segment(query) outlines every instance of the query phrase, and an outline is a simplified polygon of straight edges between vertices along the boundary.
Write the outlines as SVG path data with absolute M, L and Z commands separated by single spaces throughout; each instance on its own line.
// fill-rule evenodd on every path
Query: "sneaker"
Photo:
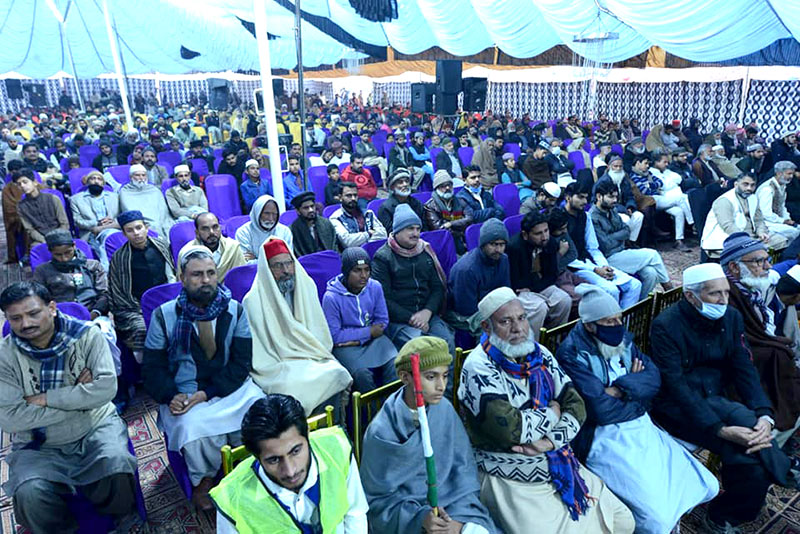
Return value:
M 701 530 L 704 534 L 739 534 L 740 530 L 727 522 L 720 524 L 712 520 L 710 516 L 706 515 Z

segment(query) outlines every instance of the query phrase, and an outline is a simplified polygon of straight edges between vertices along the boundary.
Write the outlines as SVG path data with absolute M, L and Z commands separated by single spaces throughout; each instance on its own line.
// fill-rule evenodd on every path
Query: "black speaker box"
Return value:
M 281 78 L 273 78 L 272 83 L 274 96 L 281 97 L 279 96 L 284 96 L 285 92 L 284 87 L 284 80 Z
M 459 93 L 462 89 L 462 82 L 461 78 L 462 74 L 462 62 L 459 60 L 437 60 L 436 67 L 436 84 L 438 92 L 447 93 Z
M 487 79 L 483 78 L 463 78 L 463 93 L 464 91 L 463 108 L 465 111 L 478 112 L 486 111 L 486 100 L 488 85 Z
M 433 112 L 433 96 L 435 92 L 435 84 L 429 83 L 411 83 L 411 112 L 418 113 Z
M 209 104 L 212 109 L 219 110 L 224 110 L 228 108 L 229 92 L 227 86 L 219 86 L 211 88 L 209 96 Z
M 47 106 L 46 89 L 44 84 L 32 84 L 28 86 L 29 99 L 30 105 L 38 107 L 43 107 Z
M 458 93 L 448 93 L 437 91 L 435 101 L 435 113 L 439 115 L 455 115 L 458 108 Z
M 22 90 L 21 81 L 17 79 L 6 79 L 5 82 L 6 88 L 6 92 L 9 99 L 23 99 L 23 95 Z

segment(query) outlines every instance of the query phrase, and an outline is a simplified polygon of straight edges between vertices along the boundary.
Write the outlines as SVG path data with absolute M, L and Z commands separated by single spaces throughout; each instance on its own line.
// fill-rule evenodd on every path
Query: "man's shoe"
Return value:
M 200 510 L 205 511 L 210 511 L 214 510 L 214 506 L 209 494 L 210 489 L 214 488 L 214 480 L 208 477 L 204 477 L 198 485 L 194 489 L 193 487 L 192 500 L 193 504 Z

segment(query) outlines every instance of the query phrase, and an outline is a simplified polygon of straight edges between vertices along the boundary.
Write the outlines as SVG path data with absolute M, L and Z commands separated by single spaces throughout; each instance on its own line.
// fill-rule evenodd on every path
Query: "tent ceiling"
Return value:
M 493 46 L 516 58 L 533 57 L 558 44 L 565 44 L 579 54 L 595 61 L 614 62 L 626 59 L 657 45 L 677 56 L 697 62 L 716 62 L 753 53 L 782 38 L 800 38 L 800 0 L 529 0 L 397 0 L 398 17 L 390 22 L 372 22 L 359 16 L 347 0 L 303 0 L 303 64 L 308 67 L 335 63 L 346 57 L 364 57 L 363 52 L 389 46 L 404 54 L 415 54 L 436 46 L 458 56 L 469 56 Z M 259 70 L 255 38 L 242 22 L 253 22 L 253 0 L 107 0 L 117 29 L 125 67 L 129 74 L 156 72 L 177 74 L 194 71 Z M 14 71 L 38 79 L 62 71 L 71 72 L 66 45 L 70 44 L 79 78 L 114 71 L 102 10 L 103 0 L 0 0 L 0 72 Z M 295 69 L 293 0 L 267 0 L 267 18 L 273 68 Z M 589 32 L 615 32 L 619 38 L 603 43 L 574 43 L 575 35 Z M 66 16 L 66 38 L 62 33 L 55 11 Z

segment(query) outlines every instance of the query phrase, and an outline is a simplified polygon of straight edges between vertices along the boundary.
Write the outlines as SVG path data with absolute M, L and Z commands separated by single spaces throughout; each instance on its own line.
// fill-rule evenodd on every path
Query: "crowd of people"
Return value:
M 36 262 L 32 281 L 12 283 L 0 296 L 10 331 L 0 347 L 0 428 L 13 436 L 5 493 L 13 498 L 16 521 L 35 533 L 65 531 L 76 520 L 62 496 L 77 489 L 124 532 L 147 532 L 147 524 L 136 512 L 135 460 L 121 418 L 128 388 L 121 377 L 122 361 L 141 368 L 142 389 L 155 401 L 168 449 L 184 457 L 196 507 L 216 514 L 217 532 L 466 533 L 677 533 L 683 515 L 705 502 L 704 530 L 726 534 L 759 515 L 771 483 L 795 489 L 800 482 L 800 463 L 782 451 L 800 418 L 800 327 L 795 306 L 800 303 L 800 190 L 796 130 L 785 131 L 768 144 L 754 124 L 707 131 L 698 120 L 667 122 L 643 131 L 635 119 L 538 121 L 505 113 L 461 114 L 455 122 L 413 113 L 401 106 L 367 106 L 358 97 L 330 104 L 309 96 L 305 146 L 292 142 L 282 163 L 284 203 L 274 198 L 263 125 L 246 107 L 218 114 L 199 103 L 139 113 L 128 130 L 113 102 L 84 116 L 64 107 L 0 117 L 5 174 L 2 196 L 9 262 Z M 638 346 L 623 322 L 623 312 L 653 293 L 675 288 L 660 252 L 666 246 L 700 258 L 680 275 L 684 296 L 653 319 L 649 347 Z M 344 409 L 352 391 L 366 392 L 391 384 L 396 388 L 366 429 L 360 459 L 353 452 Z M 439 506 L 430 507 L 415 396 L 424 398 L 438 478 Z M 237 227 L 214 211 L 207 177 L 227 174 L 242 216 Z M 243 446 L 253 455 L 220 480 L 222 446 Z M 577 322 L 553 353 L 538 343 L 540 331 Z M 323 279 L 310 266 L 317 254 L 335 254 L 337 275 Z M 330 405 L 339 426 L 309 432 L 306 417 L 323 412 Z M 719 459 L 719 479 L 692 453 L 703 448 Z M 145 292 L 174 283 L 170 296 L 146 305 Z M 284 105 L 277 117 L 284 133 L 298 117 Z M 243 296 L 230 291 L 245 270 L 253 277 Z M 411 356 L 418 354 L 422 391 L 414 385 Z M 453 365 L 457 346 L 470 351 L 460 370 Z M 192 226 L 194 235 L 178 241 L 177 224 Z M 91 145 L 91 169 L 82 167 Z

